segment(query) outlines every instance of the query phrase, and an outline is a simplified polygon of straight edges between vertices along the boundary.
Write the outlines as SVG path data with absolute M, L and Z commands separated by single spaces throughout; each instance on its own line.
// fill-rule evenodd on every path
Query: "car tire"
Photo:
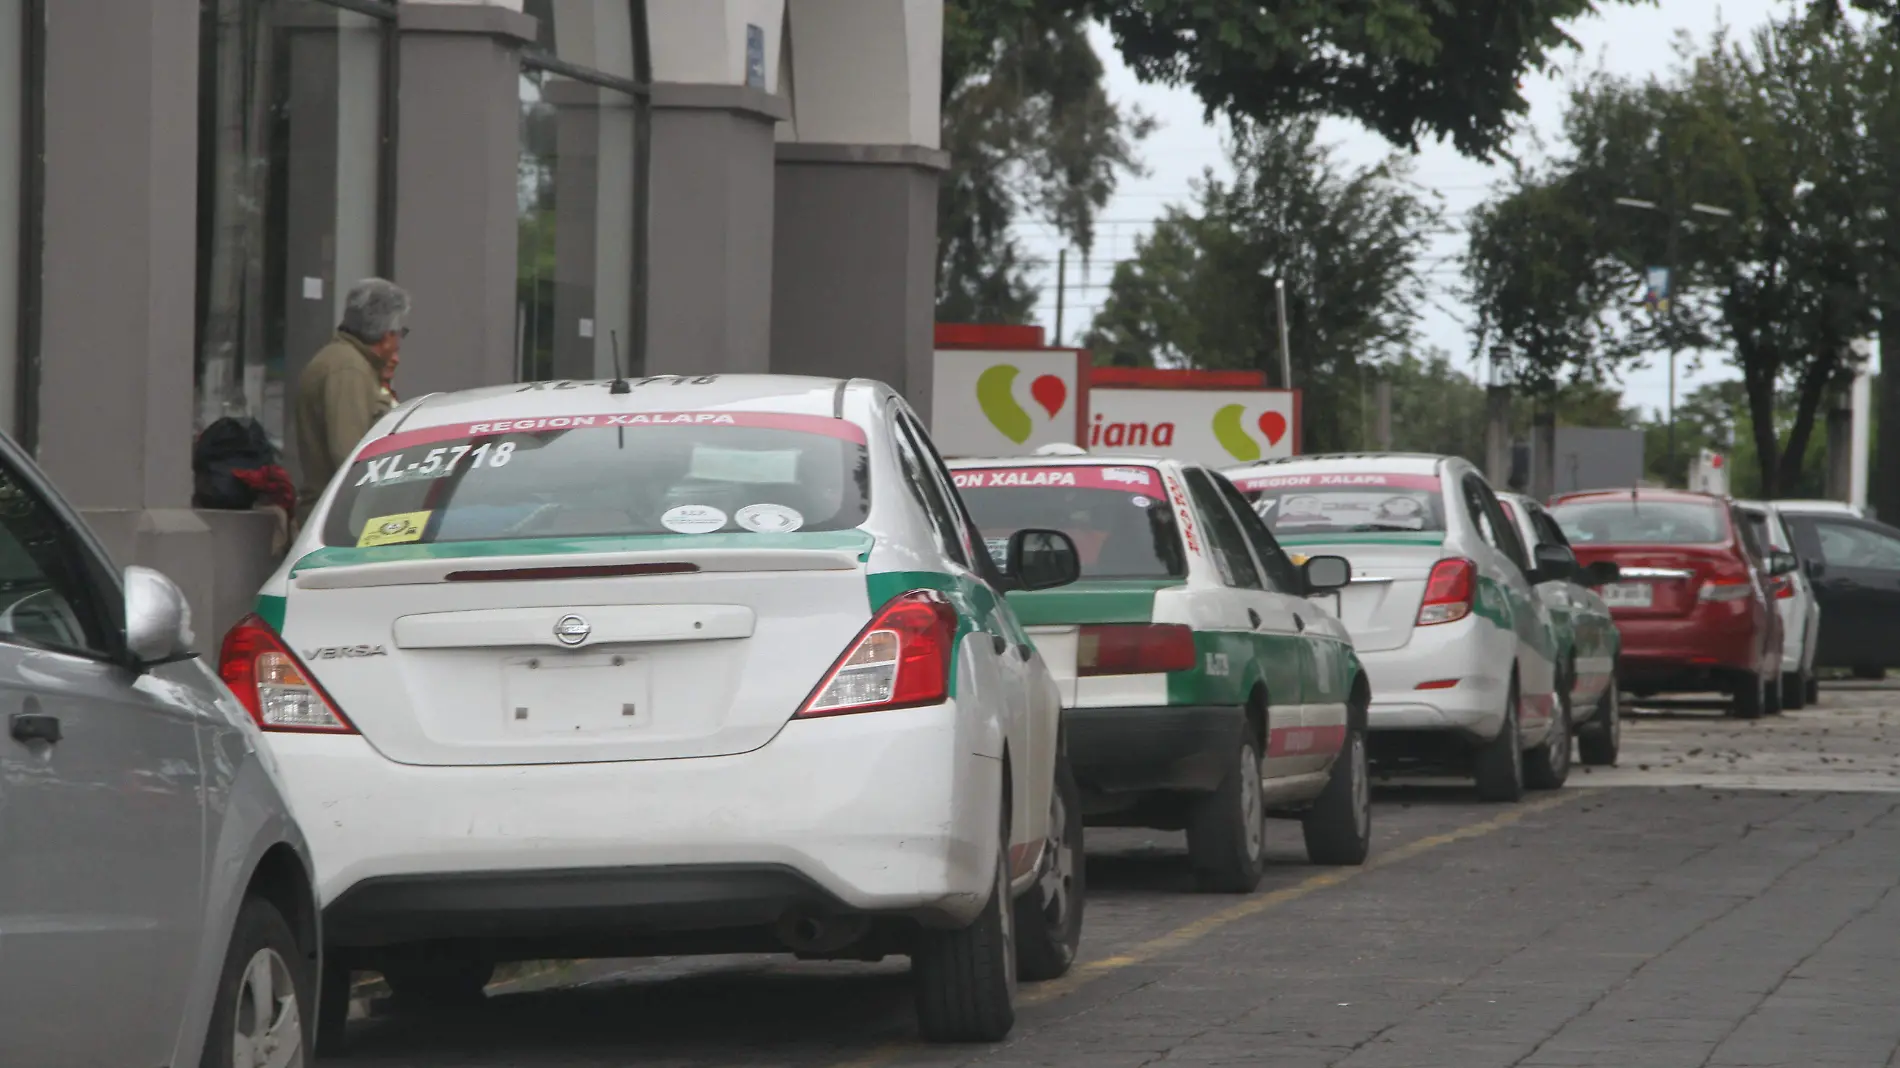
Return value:
M 1811 672 L 1806 677 L 1806 704 L 1815 705 L 1819 703 L 1820 697 L 1819 680 L 1817 675 Z
M 1783 708 L 1791 711 L 1803 709 L 1808 702 L 1809 681 L 1804 673 L 1797 672 L 1793 673 L 1784 673 L 1781 678 L 1781 695 Z
M 1517 681 L 1513 679 L 1510 685 L 1501 729 L 1494 738 L 1477 749 L 1474 761 L 1474 779 L 1480 801 L 1506 803 L 1520 800 L 1524 790 L 1524 757 L 1520 748 L 1518 715 L 1519 693 Z
M 1620 715 L 1620 696 L 1618 687 L 1612 682 L 1600 700 L 1596 715 L 1578 731 L 1578 756 L 1585 766 L 1615 766 L 1619 756 L 1621 724 Z
M 1010 895 L 1009 837 L 1005 818 L 995 862 L 995 874 L 989 900 L 971 925 L 953 930 L 922 929 L 912 956 L 914 998 L 921 1036 L 925 1041 L 947 1043 L 1000 1042 L 1014 1026 L 1018 965 L 1016 957 L 1014 911 Z
M 287 921 L 275 906 L 261 897 L 248 897 L 241 906 L 223 966 L 201 1063 L 204 1068 L 229 1068 L 260 1063 L 307 1063 L 313 1059 L 307 1022 L 315 1018 L 315 985 L 307 953 L 299 947 Z M 262 1046 L 265 1057 L 256 1056 Z
M 1852 668 L 1852 675 L 1856 680 L 1875 681 L 1883 680 L 1886 675 L 1886 670 L 1883 666 L 1867 665 L 1859 665 Z
M 1782 688 L 1780 684 L 1780 676 L 1778 672 L 1771 675 L 1764 675 L 1763 698 L 1763 716 L 1779 716 L 1783 711 Z
M 1309 861 L 1315 865 L 1356 866 L 1363 864 L 1369 854 L 1371 825 L 1369 763 L 1363 730 L 1349 728 L 1340 753 L 1335 761 L 1325 788 L 1301 822 Z
M 420 954 L 412 958 L 386 962 L 381 970 L 397 1007 L 404 1009 L 433 1009 L 477 1004 L 485 999 L 485 988 L 492 979 L 495 966 L 492 961 L 449 951 Z
M 1734 676 L 1734 691 L 1730 702 L 1729 715 L 1733 718 L 1748 720 L 1758 719 L 1764 712 L 1766 687 L 1760 675 L 1744 672 Z
M 316 1025 L 314 1029 L 314 1043 L 317 1054 L 328 1057 L 343 1054 L 347 1044 L 347 1023 L 351 1009 L 353 972 L 330 953 L 326 952 L 319 983 Z
M 1256 737 L 1250 727 L 1243 730 L 1236 758 L 1225 780 L 1215 792 L 1196 799 L 1189 812 L 1186 830 L 1189 856 L 1199 888 L 1206 892 L 1245 894 L 1254 891 L 1264 874 L 1265 808 L 1262 781 L 1263 770 Z
M 1546 743 L 1527 755 L 1524 760 L 1525 786 L 1537 790 L 1552 790 L 1561 788 L 1567 780 L 1571 764 L 1572 722 L 1568 694 L 1560 694 L 1555 700 L 1557 723 L 1553 725 Z
M 1086 866 L 1081 799 L 1066 753 L 1058 751 L 1045 865 L 1034 888 L 1015 900 L 1017 976 L 1024 981 L 1045 981 L 1066 975 L 1077 957 L 1086 902 Z

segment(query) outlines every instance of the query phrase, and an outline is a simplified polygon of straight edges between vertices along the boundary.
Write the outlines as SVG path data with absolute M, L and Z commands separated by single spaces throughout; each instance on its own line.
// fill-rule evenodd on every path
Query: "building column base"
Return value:
M 141 565 L 159 570 L 180 587 L 190 604 L 195 650 L 215 659 L 226 631 L 252 609 L 256 595 L 281 561 L 281 517 L 270 511 L 218 511 L 183 509 L 134 509 L 90 508 L 79 511 L 119 565 Z

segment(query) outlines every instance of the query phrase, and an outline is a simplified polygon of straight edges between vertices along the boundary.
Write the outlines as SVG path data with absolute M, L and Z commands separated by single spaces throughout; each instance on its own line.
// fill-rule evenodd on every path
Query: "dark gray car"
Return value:
M 210 667 L 192 654 L 189 610 L 179 589 L 154 570 L 113 567 L 98 541 L 12 442 L 0 436 L 0 719 L 7 729 L 0 741 L 0 1064 L 10 1068 L 186 1065 L 295 1066 L 307 1062 L 319 942 L 307 850 L 282 798 L 252 721 Z

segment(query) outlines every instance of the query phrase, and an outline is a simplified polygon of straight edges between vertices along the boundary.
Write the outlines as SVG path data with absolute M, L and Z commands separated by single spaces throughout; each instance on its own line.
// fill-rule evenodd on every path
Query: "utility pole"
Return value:
M 1054 344 L 1059 348 L 1063 342 L 1066 289 L 1066 270 L 1067 250 L 1064 248 L 1059 251 L 1056 318 Z
M 1290 347 L 1284 278 L 1276 278 L 1275 282 L 1282 377 L 1281 386 L 1290 391 L 1293 387 L 1290 363 Z

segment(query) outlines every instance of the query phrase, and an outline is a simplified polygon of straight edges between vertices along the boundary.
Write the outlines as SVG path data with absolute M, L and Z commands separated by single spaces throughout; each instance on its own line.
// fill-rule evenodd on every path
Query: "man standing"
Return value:
M 306 516 L 337 470 L 344 465 L 364 435 L 395 403 L 391 380 L 397 364 L 412 301 L 406 291 L 388 281 L 372 277 L 359 282 L 347 293 L 343 319 L 331 341 L 315 355 L 300 376 L 294 416 L 296 438 L 304 477 L 299 491 L 299 520 Z

